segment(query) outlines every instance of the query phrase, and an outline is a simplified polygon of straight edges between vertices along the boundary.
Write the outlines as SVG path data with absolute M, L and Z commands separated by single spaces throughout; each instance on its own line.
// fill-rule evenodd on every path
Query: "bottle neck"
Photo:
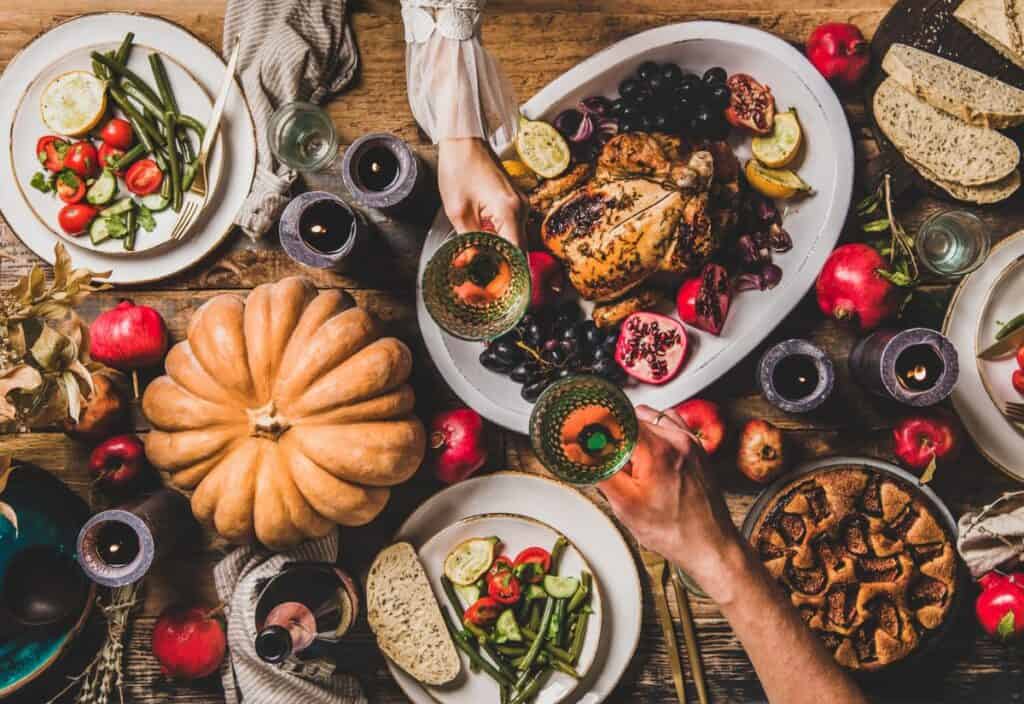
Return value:
M 308 648 L 316 638 L 317 630 L 316 618 L 313 612 L 305 605 L 299 602 L 285 602 L 278 605 L 269 613 L 256 642 L 257 652 L 261 658 L 269 662 L 279 662 Z

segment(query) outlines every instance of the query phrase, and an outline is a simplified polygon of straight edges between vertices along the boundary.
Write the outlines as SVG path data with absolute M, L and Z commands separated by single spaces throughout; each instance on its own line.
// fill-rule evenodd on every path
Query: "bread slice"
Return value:
M 1024 69 L 1024 9 L 1020 0 L 966 0 L 954 11 L 954 17 L 1005 57 Z
M 966 186 L 939 178 L 926 167 L 908 160 L 908 163 L 918 171 L 922 177 L 930 181 L 941 188 L 957 200 L 979 204 L 991 204 L 1003 201 L 1015 193 L 1021 185 L 1021 175 L 1019 170 L 1015 170 L 1008 176 L 996 182 L 979 186 Z
M 1008 176 L 1016 169 L 1020 159 L 1020 152 L 1015 142 L 996 131 L 967 124 L 935 108 L 904 89 L 893 78 L 886 78 L 874 93 L 873 112 L 880 129 L 905 157 L 926 168 L 941 180 L 971 186 L 992 183 Z
M 934 106 L 968 123 L 984 127 L 1005 128 L 1024 123 L 1024 91 L 990 77 L 983 73 L 949 60 L 904 44 L 895 43 L 889 48 L 882 62 L 882 69 L 904 88 Z
M 455 679 L 460 672 L 461 662 L 426 574 L 412 545 L 402 542 L 385 548 L 376 557 L 369 571 L 366 587 L 368 620 L 382 652 L 396 664 L 420 682 L 430 685 L 443 685 Z

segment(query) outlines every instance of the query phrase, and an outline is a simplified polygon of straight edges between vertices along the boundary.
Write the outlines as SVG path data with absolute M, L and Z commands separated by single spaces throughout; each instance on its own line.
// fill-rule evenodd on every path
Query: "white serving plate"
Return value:
M 671 25 L 640 33 L 603 50 L 554 80 L 521 108 L 525 117 L 550 119 L 589 95 L 614 93 L 620 81 L 634 72 L 642 61 L 675 62 L 698 73 L 718 64 L 731 73 L 746 72 L 771 87 L 779 110 L 796 107 L 805 133 L 804 155 L 798 163 L 799 174 L 816 189 L 813 196 L 792 202 L 784 212 L 784 226 L 793 237 L 794 247 L 788 253 L 772 256 L 784 271 L 782 282 L 772 291 L 742 293 L 735 298 L 723 333 L 718 337 L 687 327 L 690 343 L 689 359 L 679 376 L 663 386 L 631 385 L 625 390 L 633 402 L 663 409 L 694 395 L 719 378 L 754 349 L 808 292 L 839 236 L 851 201 L 854 158 L 852 141 L 845 114 L 831 87 L 801 53 L 779 38 L 753 28 L 725 23 L 698 21 Z M 469 405 L 494 422 L 525 434 L 532 405 L 520 398 L 520 386 L 504 376 L 488 371 L 478 361 L 481 344 L 459 340 L 442 332 L 426 312 L 420 287 L 417 291 L 418 319 L 430 354 L 450 387 Z M 443 211 L 438 214 L 426 240 L 420 259 L 420 280 L 427 261 L 452 229 Z M 750 156 L 749 139 L 732 142 L 742 162 Z
M 64 238 L 56 232 L 56 203 L 38 203 L 29 192 L 35 193 L 23 178 L 37 138 L 46 132 L 40 119 L 38 135 L 28 123 L 37 118 L 38 97 L 25 96 L 45 84 L 37 82 L 42 76 L 71 61 L 69 68 L 89 68 L 81 63 L 91 47 L 117 47 L 127 32 L 134 32 L 136 46 L 131 63 L 143 77 L 150 75 L 146 55 L 153 50 L 162 54 L 183 110 L 194 110 L 199 120 L 209 117 L 210 96 L 217 95 L 227 70 L 218 54 L 188 31 L 160 17 L 114 12 L 80 15 L 37 37 L 12 59 L 0 78 L 0 94 L 9 99 L 0 102 L 0 127 L 0 147 L 0 176 L 11 187 L 0 189 L 0 212 L 15 235 L 38 256 L 52 264 L 55 242 L 70 241 L 69 251 L 76 266 L 111 272 L 111 283 L 128 284 L 155 281 L 186 269 L 214 249 L 232 230 L 234 217 L 250 191 L 256 167 L 256 135 L 253 121 L 237 81 L 227 102 L 213 164 L 218 183 L 210 206 L 187 241 L 155 247 L 127 256 L 91 246 L 85 238 Z M 155 233 L 139 232 L 137 244 L 148 247 Z M 173 220 L 173 214 L 161 215 L 161 227 Z
M 523 549 L 536 545 L 549 551 L 560 534 L 542 521 L 517 514 L 491 514 L 467 517 L 440 531 L 419 548 L 418 553 L 439 602 L 446 607 L 456 620 L 462 615 L 453 613 L 441 584 L 444 561 L 454 547 L 467 540 L 481 537 L 498 536 L 504 545 L 503 553 L 512 560 Z M 497 684 L 485 674 L 470 672 L 468 657 L 460 652 L 463 668 L 457 681 L 443 687 L 430 687 L 430 695 L 443 704 L 475 704 L 499 701 L 500 693 Z M 594 662 L 600 645 L 602 616 L 600 589 L 595 580 L 591 600 L 592 614 L 587 621 L 587 632 L 577 671 L 585 676 Z M 556 671 L 548 679 L 545 685 L 533 700 L 534 704 L 557 704 L 564 701 L 576 689 L 577 681 L 565 674 Z M 560 560 L 558 574 L 577 577 L 584 571 L 595 573 L 577 547 L 570 542 Z
M 1023 400 L 1012 388 L 1010 376 L 1016 363 L 1012 356 L 1004 360 L 984 361 L 976 358 L 978 352 L 993 341 L 996 320 L 1005 322 L 1021 311 L 1021 304 L 1024 299 L 1024 268 L 1020 261 L 1024 256 L 1024 230 L 1011 235 L 994 246 L 983 264 L 960 283 L 949 306 L 943 326 L 943 333 L 951 340 L 963 359 L 974 357 L 976 364 L 961 364 L 959 379 L 951 395 L 952 404 L 979 452 L 991 463 L 1013 478 L 1024 481 L 1024 467 L 1020 460 L 1024 447 L 1024 437 L 1003 415 L 997 404 L 1010 400 Z
M 601 594 L 601 637 L 592 641 L 598 646 L 591 665 L 576 689 L 563 699 L 567 704 L 598 704 L 610 695 L 635 654 L 642 626 L 642 596 L 639 576 L 630 549 L 614 524 L 599 508 L 579 492 L 548 478 L 517 472 L 500 472 L 466 480 L 439 492 L 419 507 L 399 529 L 395 539 L 408 541 L 419 551 L 435 536 L 463 519 L 484 514 L 518 514 L 547 524 L 565 536 L 577 549 L 579 553 L 590 557 L 593 576 Z M 431 693 L 389 660 L 391 674 L 413 704 L 431 704 L 438 701 Z M 489 696 L 472 704 L 486 704 L 497 700 Z M 441 604 L 447 603 L 441 594 Z M 426 564 L 429 575 L 432 568 Z

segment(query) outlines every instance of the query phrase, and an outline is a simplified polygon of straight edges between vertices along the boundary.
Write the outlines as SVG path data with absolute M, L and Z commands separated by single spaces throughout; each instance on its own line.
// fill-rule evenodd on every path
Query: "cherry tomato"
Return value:
M 499 616 L 501 609 L 501 605 L 496 599 L 489 597 L 482 597 L 475 602 L 465 611 L 464 616 L 465 621 L 477 626 L 485 627 L 493 623 Z
M 1018 349 L 1016 354 L 1016 358 L 1018 365 L 1021 369 L 1024 369 L 1024 345 L 1021 345 Z
M 100 134 L 102 140 L 105 144 L 117 149 L 126 150 L 132 146 L 133 140 L 133 132 L 130 123 L 125 120 L 118 118 L 112 118 L 103 127 Z
M 64 158 L 63 167 L 71 170 L 84 179 L 95 177 L 99 171 L 99 162 L 96 148 L 89 141 L 81 141 L 73 144 L 69 147 Z
M 511 573 L 513 569 L 513 563 L 507 556 L 500 556 L 496 558 L 487 572 L 487 577 L 504 572 L 508 572 Z
M 124 155 L 124 150 L 113 147 L 105 143 L 100 145 L 98 152 L 98 160 L 101 167 L 106 169 L 108 166 L 108 161 L 112 159 L 118 159 Z M 122 171 L 116 172 L 120 175 Z
M 143 159 L 132 164 L 128 169 L 125 176 L 125 182 L 127 187 L 132 193 L 142 196 L 148 195 L 160 189 L 163 179 L 163 173 L 154 161 L 150 159 Z
M 45 169 L 51 172 L 56 173 L 64 168 L 64 159 L 69 146 L 66 141 L 56 136 L 51 135 L 40 138 L 37 143 L 36 151 L 38 159 Z
M 98 209 L 90 205 L 78 203 L 64 206 L 58 214 L 58 221 L 61 227 L 67 234 L 76 235 L 83 233 L 98 214 Z
M 499 603 L 505 605 L 511 605 L 515 604 L 519 601 L 521 594 L 521 586 L 519 581 L 513 573 L 504 571 L 496 574 L 489 575 L 487 581 L 488 591 L 488 595 Z
M 1012 383 L 1015 390 L 1020 394 L 1024 395 L 1024 370 L 1018 369 L 1012 373 Z
M 535 584 L 541 582 L 544 576 L 550 569 L 551 556 L 547 550 L 539 547 L 530 547 L 521 551 L 516 557 L 514 563 L 516 576 L 524 582 Z
M 86 186 L 84 181 L 73 172 L 69 170 L 62 170 L 55 180 L 55 186 L 58 197 L 64 202 L 70 204 L 77 203 L 83 199 L 86 193 Z

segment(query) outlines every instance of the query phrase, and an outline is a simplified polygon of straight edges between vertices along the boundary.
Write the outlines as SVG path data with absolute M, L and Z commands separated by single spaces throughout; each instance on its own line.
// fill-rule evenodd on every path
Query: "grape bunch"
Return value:
M 656 131 L 681 134 L 698 138 L 723 139 L 728 135 L 730 127 L 723 114 L 730 101 L 730 90 L 726 83 L 728 73 L 721 67 L 710 68 L 702 76 L 684 71 L 677 65 L 672 63 L 658 64 L 647 60 L 639 66 L 635 75 L 622 81 L 619 86 L 619 98 L 612 103 L 611 114 L 618 119 L 621 131 Z
M 528 402 L 534 402 L 552 382 L 572 375 L 585 373 L 594 374 L 622 386 L 628 377 L 615 360 L 614 354 L 619 332 L 618 327 L 603 330 L 598 328 L 592 320 L 582 320 L 582 311 L 576 301 L 565 301 L 551 310 L 527 313 L 514 330 L 488 344 L 480 356 L 480 363 L 489 370 L 508 375 L 514 382 L 522 384 L 521 395 Z

